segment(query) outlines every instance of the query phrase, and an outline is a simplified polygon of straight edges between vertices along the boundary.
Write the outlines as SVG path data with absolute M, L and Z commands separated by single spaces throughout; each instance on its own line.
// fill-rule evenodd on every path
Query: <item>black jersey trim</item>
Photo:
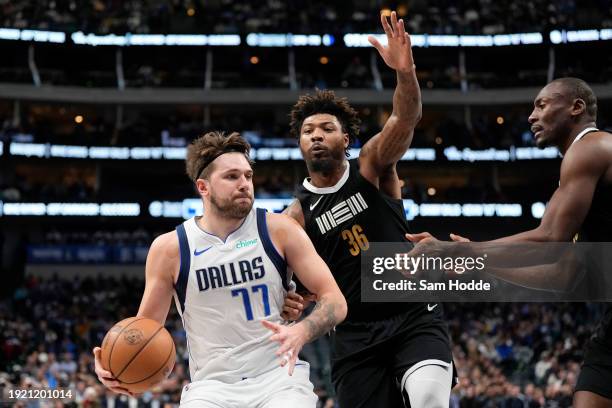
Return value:
M 289 290 L 289 284 L 287 280 L 287 267 L 286 260 L 279 254 L 270 237 L 267 225 L 266 213 L 266 209 L 257 208 L 257 226 L 259 235 L 262 241 L 263 247 L 266 253 L 275 266 L 281 278 L 284 289 Z
M 176 284 L 174 285 L 177 294 L 181 309 L 181 314 L 185 309 L 185 298 L 191 259 L 189 246 L 186 231 L 184 225 L 180 223 L 176 228 L 179 241 L 180 263 L 179 275 Z

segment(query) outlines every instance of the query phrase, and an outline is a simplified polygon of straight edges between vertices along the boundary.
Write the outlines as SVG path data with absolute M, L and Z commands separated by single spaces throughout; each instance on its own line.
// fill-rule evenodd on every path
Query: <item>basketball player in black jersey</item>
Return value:
M 396 165 L 411 144 L 414 129 L 421 116 L 421 99 L 412 56 L 410 38 L 404 31 L 404 24 L 393 11 L 390 24 L 383 15 L 381 19 L 389 44 L 383 47 L 373 36 L 368 39 L 378 51 L 387 65 L 397 72 L 397 85 L 393 99 L 393 111 L 382 130 L 364 145 L 357 160 L 348 162 L 345 154 L 350 143 L 358 135 L 360 119 L 345 99 L 337 98 L 332 91 L 322 91 L 300 97 L 291 113 L 291 131 L 297 138 L 310 175 L 297 193 L 297 199 L 285 211 L 304 227 L 319 254 L 327 263 L 348 302 L 348 315 L 344 323 L 336 327 L 331 340 L 332 378 L 341 408 L 412 406 L 416 408 L 448 407 L 451 387 L 454 378 L 449 335 L 442 317 L 442 306 L 437 304 L 405 303 L 360 303 L 360 254 L 369 249 L 369 242 L 404 242 L 404 235 L 408 230 L 401 198 Z
M 556 146 L 563 155 L 559 186 L 550 200 L 539 226 L 535 229 L 493 241 L 498 242 L 559 242 L 576 240 L 586 242 L 612 242 L 612 134 L 596 129 L 597 101 L 591 88 L 582 80 L 575 78 L 561 78 L 551 82 L 540 91 L 534 102 L 534 109 L 528 119 L 538 147 Z M 608 303 L 606 312 L 587 346 L 584 363 L 576 385 L 573 407 L 578 408 L 612 408 L 612 308 Z M 428 232 L 406 236 L 414 243 L 425 239 L 432 239 Z M 453 241 L 467 241 L 467 239 L 451 233 Z

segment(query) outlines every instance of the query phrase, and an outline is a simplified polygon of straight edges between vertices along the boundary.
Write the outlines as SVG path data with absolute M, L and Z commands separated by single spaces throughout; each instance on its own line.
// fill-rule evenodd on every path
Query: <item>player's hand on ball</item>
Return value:
M 116 393 L 125 395 L 135 397 L 135 395 L 131 393 L 126 389 L 122 387 L 120 382 L 113 377 L 111 372 L 106 370 L 102 367 L 101 358 L 101 353 L 102 349 L 99 347 L 95 347 L 93 351 L 95 362 L 95 372 L 97 376 L 99 381 L 107 388 Z
M 288 374 L 292 376 L 298 356 L 298 355 L 306 341 L 306 334 L 302 324 L 299 324 L 291 326 L 284 326 L 270 321 L 262 320 L 263 325 L 274 333 L 270 338 L 271 341 L 279 342 L 280 346 L 276 353 L 277 356 L 281 357 L 280 363 L 281 367 L 288 365 Z
M 381 13 L 381 23 L 387 37 L 388 42 L 387 46 L 383 46 L 374 36 L 369 36 L 368 41 L 376 48 L 386 64 L 391 68 L 397 71 L 404 72 L 408 72 L 414 70 L 414 61 L 411 48 L 411 42 L 409 34 L 405 32 L 404 23 L 402 19 L 398 21 L 396 12 L 391 12 L 391 23 L 389 23 L 385 15 Z

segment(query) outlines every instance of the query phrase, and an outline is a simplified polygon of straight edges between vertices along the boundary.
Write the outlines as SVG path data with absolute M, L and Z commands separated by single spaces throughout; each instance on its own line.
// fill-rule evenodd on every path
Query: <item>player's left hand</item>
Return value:
M 451 240 L 455 242 L 471 242 L 471 240 L 462 236 L 455 234 L 451 233 L 450 236 Z
M 398 22 L 396 11 L 391 12 L 391 24 L 385 15 L 381 13 L 381 23 L 388 40 L 387 46 L 383 46 L 374 36 L 369 36 L 368 41 L 376 48 L 386 64 L 391 68 L 400 72 L 409 72 L 414 70 L 414 61 L 411 48 L 411 42 L 409 34 L 405 32 L 404 22 L 401 18 Z
M 275 333 L 270 338 L 270 340 L 278 342 L 280 346 L 276 353 L 277 356 L 281 357 L 280 367 L 288 366 L 288 371 L 289 375 L 292 375 L 297 361 L 298 355 L 306 341 L 306 334 L 302 324 L 298 324 L 290 326 L 281 325 L 270 321 L 262 320 L 263 326 Z
M 420 243 L 423 242 L 423 243 L 433 241 L 439 241 L 433 235 L 428 232 L 422 232 L 420 233 L 412 234 L 406 233 L 405 236 L 406 239 L 414 244 Z

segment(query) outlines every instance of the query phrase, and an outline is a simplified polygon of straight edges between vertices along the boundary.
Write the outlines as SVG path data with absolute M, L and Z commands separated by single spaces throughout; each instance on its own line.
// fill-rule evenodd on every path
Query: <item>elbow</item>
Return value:
M 340 299 L 338 303 L 338 310 L 336 316 L 337 319 L 336 324 L 338 324 L 345 320 L 346 317 L 348 312 L 348 308 L 346 300 L 344 296 L 340 293 Z
M 548 229 L 538 228 L 539 237 L 538 241 L 543 242 L 568 242 L 572 241 L 574 234 L 567 231 L 563 231 L 556 229 Z
M 414 123 L 414 125 L 418 124 L 422 118 L 422 108 L 420 104 L 419 107 L 419 108 L 415 114 Z

